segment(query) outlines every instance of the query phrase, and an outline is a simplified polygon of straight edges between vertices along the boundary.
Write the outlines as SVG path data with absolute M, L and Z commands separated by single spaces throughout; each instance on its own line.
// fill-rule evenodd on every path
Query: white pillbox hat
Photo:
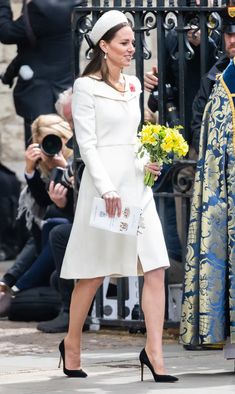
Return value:
M 111 10 L 106 12 L 97 20 L 97 21 L 93 27 L 89 35 L 91 40 L 94 45 L 96 45 L 99 41 L 105 34 L 107 32 L 111 29 L 119 24 L 124 23 L 128 23 L 128 20 L 126 16 L 121 11 L 115 10 Z

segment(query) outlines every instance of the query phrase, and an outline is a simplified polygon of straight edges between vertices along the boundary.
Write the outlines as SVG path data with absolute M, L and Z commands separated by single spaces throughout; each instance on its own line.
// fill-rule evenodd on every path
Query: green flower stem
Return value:
M 156 175 L 152 174 L 148 169 L 145 174 L 144 180 L 144 184 L 147 186 L 153 187 L 152 186 L 154 185 L 155 179 L 154 181 L 155 176 Z

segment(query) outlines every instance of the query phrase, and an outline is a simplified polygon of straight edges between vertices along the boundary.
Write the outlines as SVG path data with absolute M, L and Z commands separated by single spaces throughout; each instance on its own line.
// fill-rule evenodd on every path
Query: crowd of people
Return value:
M 25 181 L 27 185 L 17 196 L 19 198 L 17 223 L 21 223 L 16 229 L 18 233 L 25 233 L 20 245 L 21 249 L 12 267 L 6 272 L 1 281 L 1 298 L 0 307 L 1 315 L 9 315 L 14 318 L 12 303 L 17 300 L 16 295 L 30 289 L 37 287 L 46 288 L 52 283 L 57 290 L 59 285 L 53 274 L 57 266 L 52 254 L 56 248 L 52 248 L 49 241 L 51 230 L 59 224 L 70 224 L 73 219 L 73 186 L 68 181 L 65 185 L 58 182 L 58 178 L 61 168 L 71 167 L 73 151 L 71 141 L 68 149 L 65 144 L 67 140 L 71 139 L 73 134 L 69 118 L 59 116 L 60 111 L 56 107 L 56 103 L 60 106 L 59 94 L 72 87 L 73 77 L 72 64 L 71 15 L 74 6 L 83 3 L 79 0 L 57 1 L 22 1 L 22 13 L 18 18 L 14 19 L 10 1 L 4 0 L 0 3 L 0 42 L 8 45 L 17 44 L 17 54 L 1 77 L 2 82 L 13 88 L 13 95 L 16 113 L 24 118 L 25 166 Z M 45 153 L 42 142 L 47 135 L 56 135 L 63 144 L 56 154 Z M 24 301 L 26 305 L 30 293 L 26 293 Z M 10 184 L 14 185 L 15 195 L 18 190 L 11 179 Z M 71 282 L 66 283 L 64 288 L 71 287 Z M 56 326 L 56 330 L 61 330 L 61 326 Z M 46 294 L 49 303 L 51 298 Z M 25 305 L 21 305 L 21 313 Z M 61 297 L 58 292 L 58 302 Z M 9 212 L 5 208 L 5 215 Z M 38 313 L 39 319 L 43 315 Z M 33 292 L 31 296 L 36 297 Z M 18 319 L 20 314 L 18 310 Z
M 182 253 L 177 230 L 174 199 L 168 200 L 166 229 L 164 234 L 152 194 L 166 169 L 148 158 L 136 159 L 136 134 L 140 121 L 139 97 L 143 88 L 150 93 L 149 112 L 152 121 L 160 103 L 151 96 L 158 84 L 157 66 L 145 74 L 143 87 L 136 76 L 125 74 L 122 69 L 130 66 L 135 51 L 133 30 L 125 14 L 116 10 L 107 11 L 97 20 L 89 34 L 92 58 L 73 85 L 70 23 L 71 9 L 82 1 L 70 0 L 58 2 L 32 0 L 23 3 L 22 14 L 17 20 L 13 19 L 9 0 L 0 1 L 0 41 L 5 44 L 17 44 L 18 53 L 2 77 L 2 82 L 12 86 L 15 76 L 14 99 L 16 112 L 25 119 L 25 183 L 19 194 L 17 219 L 26 230 L 26 240 L 14 263 L 0 280 L 0 317 L 10 317 L 13 304 L 19 295 L 32 288 L 50 288 L 58 294 L 59 308 L 45 321 L 38 321 L 37 330 L 50 333 L 65 332 L 66 336 L 58 346 L 66 376 L 84 378 L 88 376 L 81 366 L 81 332 L 87 329 L 86 318 L 91 311 L 94 298 L 105 277 L 123 277 L 144 275 L 144 283 L 141 300 L 146 329 L 146 343 L 139 355 L 142 381 L 144 366 L 149 368 L 155 382 L 177 382 L 178 378 L 167 374 L 164 364 L 162 339 L 165 310 L 165 272 L 170 266 L 169 256 L 181 261 Z M 211 38 L 208 44 L 208 71 L 201 81 L 198 70 L 200 63 L 200 31 L 195 35 L 190 29 L 187 38 L 194 50 L 186 83 L 192 82 L 186 98 L 186 127 L 190 130 L 188 143 L 195 149 L 198 157 L 188 239 L 188 249 L 185 269 L 180 341 L 187 345 L 203 345 L 225 344 L 235 350 L 234 313 L 234 211 L 234 151 L 233 134 L 234 128 L 235 18 L 226 7 L 221 19 L 224 44 L 224 54 L 217 62 L 214 56 L 216 44 Z M 121 215 L 124 201 L 131 205 L 141 206 L 144 220 L 144 231 L 136 237 L 119 234 L 91 227 L 89 221 L 94 197 L 103 199 L 106 215 L 111 218 Z M 166 35 L 167 60 L 166 83 L 171 86 L 176 107 L 180 89 L 178 79 L 177 42 L 177 31 L 173 30 Z M 84 166 L 79 185 L 74 173 L 73 136 L 76 140 Z M 146 170 L 153 174 L 155 181 L 153 189 L 144 185 L 143 179 Z M 165 191 L 172 191 L 172 184 L 168 183 Z M 75 199 L 74 188 L 79 191 Z

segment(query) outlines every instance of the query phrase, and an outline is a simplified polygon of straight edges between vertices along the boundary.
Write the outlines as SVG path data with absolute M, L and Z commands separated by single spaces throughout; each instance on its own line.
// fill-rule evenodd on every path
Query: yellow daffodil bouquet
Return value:
M 162 125 L 156 125 L 149 123 L 143 126 L 142 130 L 139 132 L 138 137 L 140 146 L 138 150 L 139 157 L 141 158 L 147 153 L 149 156 L 151 162 L 157 162 L 160 166 L 164 163 L 171 163 L 172 159 L 170 155 L 175 157 L 180 158 L 186 155 L 188 151 L 188 145 L 179 130 L 182 129 L 182 126 L 176 126 L 172 128 L 167 127 Z M 148 170 L 146 170 L 144 180 L 145 185 L 152 187 L 155 181 L 155 175 Z

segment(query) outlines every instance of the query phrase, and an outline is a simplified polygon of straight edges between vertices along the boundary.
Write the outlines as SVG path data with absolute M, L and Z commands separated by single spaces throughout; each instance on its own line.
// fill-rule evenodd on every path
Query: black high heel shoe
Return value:
M 64 340 L 61 340 L 63 341 L 59 344 L 60 358 L 58 368 L 60 368 L 61 360 L 63 360 L 63 371 L 68 377 L 72 377 L 83 378 L 87 377 L 87 375 L 82 369 L 76 370 L 68 370 L 65 366 L 65 351 Z
M 164 383 L 172 383 L 178 381 L 178 378 L 174 376 L 170 375 L 162 375 L 155 373 L 154 369 L 148 358 L 148 357 L 144 347 L 139 355 L 139 359 L 141 364 L 141 381 L 143 381 L 143 375 L 144 365 L 146 365 L 150 370 L 152 374 L 155 381 L 155 382 Z

